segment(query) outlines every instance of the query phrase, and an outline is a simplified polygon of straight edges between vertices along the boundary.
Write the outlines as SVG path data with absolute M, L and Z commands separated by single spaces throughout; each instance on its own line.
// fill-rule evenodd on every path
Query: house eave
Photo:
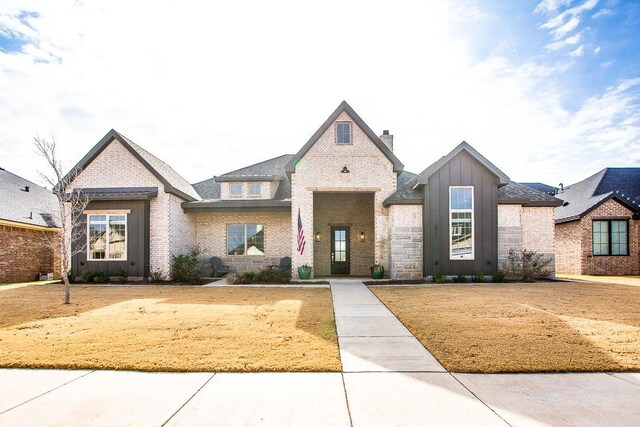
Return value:
M 180 205 L 185 212 L 211 212 L 222 211 L 226 212 L 231 211 L 259 211 L 263 212 L 284 211 L 291 211 L 291 200 L 263 200 L 217 200 L 188 202 L 184 202 Z
M 286 177 L 279 175 L 271 175 L 259 176 L 253 175 L 251 176 L 218 176 L 214 177 L 216 182 L 251 182 L 262 181 L 260 182 L 269 181 L 282 181 Z

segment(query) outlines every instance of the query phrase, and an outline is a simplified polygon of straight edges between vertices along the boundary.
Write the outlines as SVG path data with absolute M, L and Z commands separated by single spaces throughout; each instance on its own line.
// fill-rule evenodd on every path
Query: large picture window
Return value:
M 111 214 L 97 215 L 89 214 L 87 219 L 88 231 L 88 242 L 87 244 L 88 252 L 87 256 L 88 260 L 126 260 L 127 230 L 127 216 L 122 214 L 115 215 Z
M 592 248 L 594 256 L 624 256 L 629 255 L 628 234 L 628 220 L 594 220 L 592 224 Z
M 467 259 L 471 260 L 474 259 L 473 231 L 473 187 L 449 187 L 450 210 L 450 259 Z
M 254 224 L 235 224 L 227 226 L 227 255 L 264 255 L 264 228 L 262 225 Z

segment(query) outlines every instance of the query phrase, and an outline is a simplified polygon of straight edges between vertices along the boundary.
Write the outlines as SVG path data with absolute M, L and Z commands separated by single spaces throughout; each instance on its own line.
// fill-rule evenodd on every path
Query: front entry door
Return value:
M 350 274 L 349 257 L 349 227 L 331 227 L 331 274 Z

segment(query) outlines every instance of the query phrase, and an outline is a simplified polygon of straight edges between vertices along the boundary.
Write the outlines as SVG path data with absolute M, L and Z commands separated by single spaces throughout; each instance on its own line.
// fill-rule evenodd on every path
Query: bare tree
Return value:
M 65 288 L 64 304 L 70 304 L 70 284 L 68 275 L 72 257 L 86 249 L 86 240 L 82 238 L 85 231 L 80 226 L 82 219 L 82 214 L 89 202 L 89 198 L 78 189 L 72 189 L 67 193 L 68 188 L 81 172 L 80 168 L 74 167 L 67 175 L 63 174 L 62 163 L 57 156 L 56 142 L 53 136 L 49 141 L 39 137 L 34 137 L 34 144 L 38 153 L 45 158 L 50 168 L 50 172 L 53 176 L 40 172 L 41 177 L 51 186 L 58 205 L 51 208 L 53 220 L 60 229 L 59 236 L 43 233 L 45 242 L 53 251 L 59 255 L 60 268 Z

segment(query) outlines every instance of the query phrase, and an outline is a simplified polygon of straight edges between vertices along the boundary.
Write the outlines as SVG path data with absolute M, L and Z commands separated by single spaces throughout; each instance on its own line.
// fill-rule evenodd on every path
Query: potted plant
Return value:
M 371 275 L 372 279 L 382 279 L 384 275 L 384 267 L 380 264 L 376 262 L 375 264 L 370 267 Z
M 300 279 L 309 279 L 311 276 L 312 271 L 312 267 L 308 265 L 305 264 L 299 267 L 298 268 L 298 275 Z

